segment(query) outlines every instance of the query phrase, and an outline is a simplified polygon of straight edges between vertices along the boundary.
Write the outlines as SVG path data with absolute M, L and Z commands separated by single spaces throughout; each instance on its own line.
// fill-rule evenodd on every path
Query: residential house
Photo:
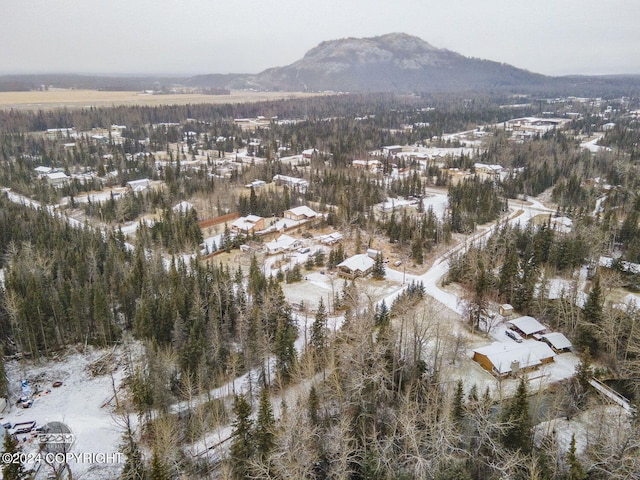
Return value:
M 232 222 L 231 227 L 232 231 L 249 235 L 265 229 L 265 219 L 262 217 L 254 215 L 249 215 L 245 217 L 241 217 Z
M 533 341 L 519 343 L 507 343 L 497 342 L 474 350 L 473 359 L 489 372 L 500 377 L 523 370 L 530 370 L 544 364 L 552 362 L 556 354 L 546 343 Z
M 514 312 L 514 308 L 512 305 L 508 304 L 501 304 L 499 308 L 499 312 L 501 316 L 506 317 L 510 317 Z
M 381 150 L 382 150 L 383 155 L 393 156 L 401 152 L 402 152 L 403 148 L 401 145 L 394 145 L 390 146 L 383 146 Z
M 337 265 L 339 276 L 349 279 L 353 279 L 358 277 L 365 276 L 371 272 L 375 264 L 375 260 L 370 257 L 366 254 L 357 254 L 345 260 Z
M 335 232 L 326 235 L 322 235 L 320 238 L 321 243 L 325 244 L 326 245 L 332 245 L 338 242 L 343 239 L 343 234 L 339 232 Z
M 367 170 L 376 171 L 384 166 L 380 160 L 352 160 L 352 166 L 357 168 L 361 168 Z
M 139 193 L 149 189 L 151 185 L 151 181 L 147 178 L 141 179 L 127 182 L 127 188 L 133 193 Z
M 503 167 L 499 165 L 495 164 L 491 164 L 475 163 L 474 166 L 475 172 L 492 176 L 499 176 L 503 169 Z
M 278 174 L 273 177 L 273 181 L 278 185 L 286 185 L 292 188 L 297 188 L 300 193 L 305 193 L 309 185 L 309 182 L 301 178 L 293 177 Z
M 297 221 L 309 220 L 317 217 L 319 213 L 317 213 L 310 208 L 306 206 L 300 206 L 284 211 L 283 214 L 284 218 L 292 220 Z
M 49 173 L 45 174 L 45 178 L 50 185 L 54 187 L 60 187 L 68 183 L 71 178 L 61 171 L 54 171 Z
M 250 188 L 253 187 L 254 189 L 257 188 L 262 187 L 266 185 L 266 182 L 262 180 L 256 179 L 249 183 L 250 184 L 245 185 L 246 188 Z
M 302 245 L 301 241 L 290 236 L 285 234 L 283 234 L 276 239 L 265 244 L 265 248 L 269 254 L 275 254 L 294 250 L 298 248 Z
M 44 166 L 39 166 L 34 169 L 38 174 L 38 175 L 43 176 L 52 172 L 54 168 L 50 167 Z

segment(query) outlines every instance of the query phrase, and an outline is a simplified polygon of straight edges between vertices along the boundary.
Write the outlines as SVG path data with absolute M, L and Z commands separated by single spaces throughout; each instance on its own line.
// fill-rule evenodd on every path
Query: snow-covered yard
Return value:
M 100 479 L 111 479 L 116 477 L 125 459 L 118 453 L 122 435 L 115 411 L 114 384 L 117 389 L 125 377 L 124 365 L 120 361 L 122 353 L 119 349 L 111 355 L 111 350 L 96 350 L 88 348 L 86 354 L 74 351 L 61 355 L 59 359 L 38 361 L 28 360 L 10 360 L 6 364 L 10 393 L 9 403 L 2 413 L 2 423 L 17 423 L 34 420 L 37 426 L 42 426 L 50 422 L 61 422 L 68 426 L 75 438 L 70 452 L 77 454 L 105 454 L 109 461 L 101 462 L 97 458 L 93 464 L 85 458 L 79 462 L 72 458 L 69 463 L 75 479 L 84 474 L 85 478 Z M 26 379 L 34 390 L 34 403 L 26 410 L 15 404 L 21 394 L 21 383 Z M 25 453 L 37 451 L 37 439 L 29 434 L 20 434 L 20 438 Z M 101 360 L 105 360 L 103 370 L 95 376 L 91 374 L 91 367 Z M 62 382 L 62 386 L 54 387 L 54 382 Z M 42 466 L 42 471 L 47 470 L 47 466 Z

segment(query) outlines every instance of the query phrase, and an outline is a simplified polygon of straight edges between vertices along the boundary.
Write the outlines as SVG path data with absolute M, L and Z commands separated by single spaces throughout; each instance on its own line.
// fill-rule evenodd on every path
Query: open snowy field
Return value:
M 122 105 L 139 105 L 150 106 L 169 105 L 241 103 L 258 102 L 294 98 L 303 98 L 321 95 L 316 93 L 311 93 L 234 91 L 229 95 L 179 94 L 156 95 L 135 91 L 109 91 L 58 89 L 51 89 L 47 91 L 10 92 L 0 92 L 0 109 L 39 110 L 65 107 L 70 108 L 107 107 Z

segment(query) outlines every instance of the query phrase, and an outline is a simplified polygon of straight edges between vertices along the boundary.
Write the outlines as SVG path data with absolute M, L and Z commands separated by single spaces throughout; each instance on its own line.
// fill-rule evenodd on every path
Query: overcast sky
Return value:
M 640 1 L 634 0 L 325 0 L 0 0 L 0 74 L 15 73 L 169 74 L 188 75 L 203 73 L 257 73 L 269 67 L 287 65 L 302 57 L 305 52 L 322 41 L 348 37 L 368 37 L 394 32 L 402 32 L 418 36 L 437 47 L 450 49 L 466 56 L 495 60 L 548 75 L 581 74 L 640 73 Z

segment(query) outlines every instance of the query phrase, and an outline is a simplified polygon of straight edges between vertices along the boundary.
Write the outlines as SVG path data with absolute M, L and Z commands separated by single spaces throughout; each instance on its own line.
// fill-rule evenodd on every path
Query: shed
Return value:
M 514 308 L 512 305 L 508 304 L 501 304 L 499 308 L 499 312 L 501 316 L 506 317 L 510 317 L 514 312 Z

